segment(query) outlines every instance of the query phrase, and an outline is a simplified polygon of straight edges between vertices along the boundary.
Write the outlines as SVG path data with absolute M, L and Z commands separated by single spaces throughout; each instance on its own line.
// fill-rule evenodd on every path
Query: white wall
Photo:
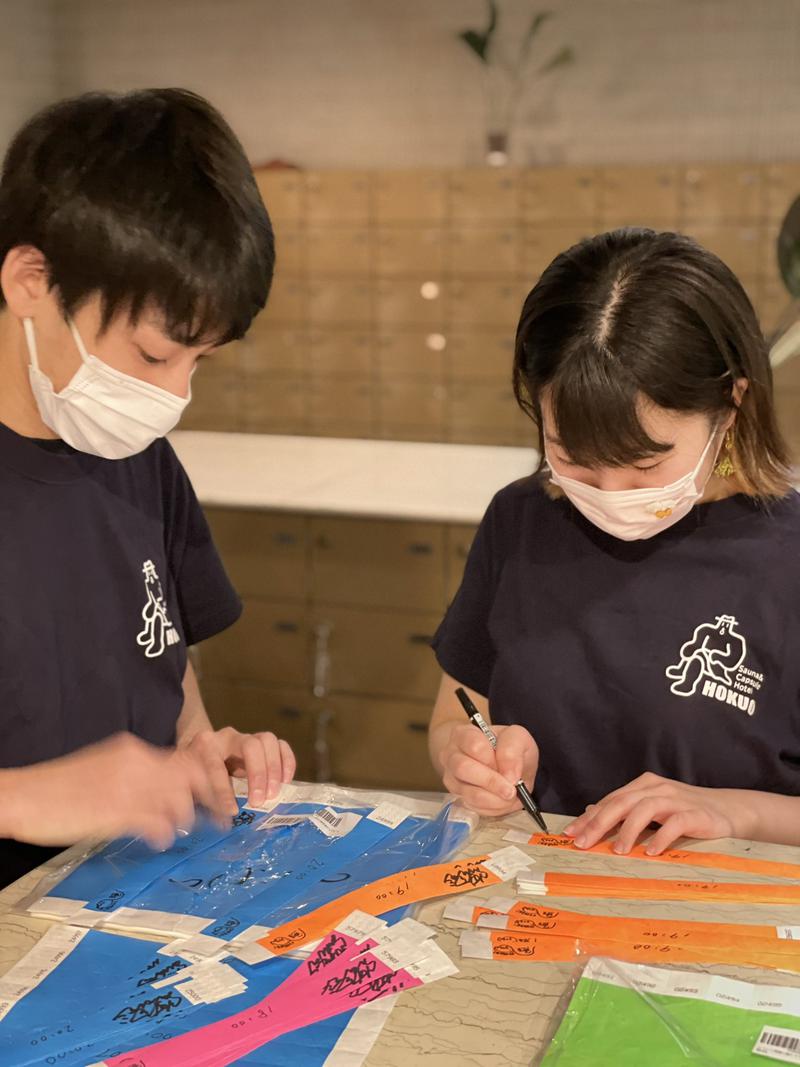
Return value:
M 4 151 L 7 143 L 19 125 L 36 110 L 53 99 L 59 92 L 55 55 L 54 8 L 53 0 L 0 0 L 0 152 Z
M 462 165 L 482 161 L 483 101 L 477 61 L 453 37 L 459 29 L 485 21 L 483 0 L 58 0 L 63 85 L 70 90 L 185 84 L 211 97 L 232 121 L 255 162 L 279 156 L 306 166 Z M 539 42 L 545 52 L 566 41 L 574 45 L 579 61 L 544 88 L 531 88 L 525 103 L 525 122 L 516 142 L 516 161 L 621 162 L 684 160 L 768 160 L 800 157 L 800 2 L 794 0 L 532 0 L 501 0 L 508 13 L 506 29 L 517 34 L 533 9 L 549 6 L 558 12 Z

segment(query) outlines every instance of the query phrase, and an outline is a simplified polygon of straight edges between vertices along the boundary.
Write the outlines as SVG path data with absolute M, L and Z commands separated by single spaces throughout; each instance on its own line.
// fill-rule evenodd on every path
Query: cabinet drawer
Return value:
M 242 379 L 240 374 L 225 367 L 217 369 L 213 365 L 210 358 L 209 363 L 199 369 L 192 382 L 192 399 L 181 419 L 180 430 L 196 430 L 235 431 L 242 429 Z
M 742 165 L 709 165 L 688 168 L 683 175 L 683 225 L 716 221 L 752 221 L 762 216 L 762 199 L 761 174 L 757 167 Z
M 522 248 L 521 254 L 524 274 L 528 282 L 526 293 L 522 294 L 523 298 L 533 286 L 541 273 L 547 268 L 555 257 L 591 234 L 589 230 L 579 224 L 568 226 L 547 227 L 541 226 L 532 227 L 526 226 L 523 231 Z
M 766 216 L 770 221 L 780 223 L 791 205 L 800 194 L 800 162 L 788 162 L 768 165 L 763 171 L 764 199 Z
M 763 232 L 761 228 L 753 225 L 693 224 L 687 230 L 701 245 L 718 256 L 740 279 L 751 279 L 760 275 L 762 271 L 763 253 Z
M 316 776 L 314 745 L 315 733 L 315 714 L 311 706 L 312 699 L 306 690 L 276 690 L 245 683 L 235 683 L 210 679 L 202 682 L 201 688 L 205 704 L 215 729 L 230 725 L 244 733 L 271 732 L 286 741 L 293 750 L 297 761 L 296 778 L 303 780 L 314 780 Z
M 233 627 L 203 643 L 200 649 L 201 672 L 204 678 L 255 682 L 271 686 L 304 687 L 308 685 L 309 671 L 308 631 L 305 609 L 296 603 L 275 603 L 253 598 L 245 598 L 244 614 Z
M 329 688 L 332 692 L 359 695 L 384 695 L 391 698 L 416 699 L 433 702 L 440 672 L 429 644 L 440 621 L 442 612 L 391 612 L 374 609 L 318 606 L 313 613 L 314 625 L 329 626 L 330 677 Z
M 321 428 L 334 423 L 338 424 L 344 431 L 342 437 L 372 429 L 374 420 L 375 398 L 374 383 L 371 378 L 364 376 L 333 376 L 320 374 L 313 377 L 309 384 L 310 424 L 312 431 L 321 432 Z
M 320 281 L 309 282 L 308 291 L 308 311 L 311 324 L 315 326 L 350 324 L 360 326 L 368 325 L 371 318 L 371 293 L 370 286 L 366 280 L 356 281 L 336 280 Z
M 265 314 L 261 313 L 255 320 L 241 345 L 242 351 L 240 361 L 246 372 L 289 371 L 302 374 L 308 367 L 308 357 L 309 341 L 308 331 L 303 327 L 271 322 Z
M 409 381 L 390 380 L 382 382 L 377 394 L 377 416 L 379 431 L 382 437 L 391 437 L 392 428 L 418 426 L 430 441 L 443 436 L 446 392 L 443 383 L 434 381 Z
M 450 207 L 452 219 L 457 223 L 471 222 L 481 226 L 498 221 L 515 221 L 519 214 L 519 172 L 509 169 L 499 171 L 488 168 L 452 172 L 450 180 Z
M 451 283 L 450 321 L 453 327 L 460 328 L 467 324 L 504 326 L 513 336 L 520 314 L 524 298 L 528 290 L 525 283 L 517 281 L 501 282 L 467 281 L 462 280 Z
M 447 542 L 446 557 L 447 563 L 446 578 L 448 603 L 453 599 L 461 583 L 464 569 L 471 545 L 477 530 L 476 526 L 468 526 L 454 525 L 447 528 Z
M 470 226 L 459 226 L 451 231 L 447 245 L 447 268 L 452 276 L 498 276 L 516 275 L 519 271 L 519 249 L 520 243 L 518 229 L 515 225 L 503 228 Z
M 336 697 L 325 703 L 331 714 L 326 730 L 333 779 L 339 784 L 344 785 L 406 790 L 442 790 L 443 786 L 431 764 L 427 746 L 427 733 L 432 704 Z
M 514 349 L 514 328 L 512 323 L 494 329 L 462 331 L 454 330 L 448 333 L 446 352 L 450 380 L 454 383 L 477 380 L 510 383 L 512 376 Z
M 537 167 L 523 172 L 521 187 L 521 200 L 522 218 L 526 223 L 550 224 L 581 222 L 590 232 L 594 230 L 598 216 L 598 183 L 595 170 L 591 168 L 569 167 Z
M 437 277 L 442 273 L 444 265 L 444 243 L 443 230 L 438 227 L 400 226 L 396 227 L 383 227 L 378 231 L 376 252 L 377 270 L 381 276 L 406 275 L 425 275 Z
M 296 225 L 305 217 L 305 176 L 295 171 L 286 171 L 266 169 L 256 169 L 254 173 L 255 179 L 273 224 L 278 228 L 284 222 Z
M 313 376 L 331 374 L 344 374 L 368 376 L 372 368 L 373 348 L 371 332 L 367 329 L 357 330 L 336 329 L 312 330 L 309 337 L 309 364 Z
M 411 224 L 426 222 L 442 222 L 446 213 L 447 179 L 444 171 L 414 171 L 378 172 L 374 177 L 374 192 L 375 214 L 379 225 L 400 223 Z
M 395 522 L 341 518 L 313 518 L 311 522 L 311 568 L 314 598 L 317 603 L 368 606 L 387 608 L 440 610 L 444 602 L 444 529 L 440 524 Z
M 309 235 L 307 256 L 309 272 L 312 278 L 319 275 L 333 276 L 366 275 L 370 272 L 371 259 L 368 228 L 364 227 L 344 227 L 318 228 Z
M 631 225 L 659 228 L 675 227 L 679 214 L 679 172 L 677 167 L 661 166 L 642 167 L 607 167 L 600 170 L 600 220 L 602 230 Z
M 205 510 L 215 542 L 232 582 L 242 597 L 257 597 L 282 601 L 305 601 L 308 595 L 307 572 L 307 520 L 299 516 L 275 514 L 248 510 L 214 508 Z
M 241 411 L 241 425 L 247 432 L 296 434 L 305 432 L 308 421 L 308 405 L 306 375 L 295 375 L 290 372 L 249 374 L 242 384 Z
M 410 327 L 415 325 L 426 326 L 433 330 L 441 330 L 445 319 L 445 302 L 446 290 L 441 278 L 419 276 L 415 279 L 399 278 L 378 280 L 375 286 L 377 322 L 382 326 L 406 325 Z
M 369 203 L 369 175 L 365 172 L 341 171 L 309 172 L 307 179 L 307 207 L 309 224 L 313 226 L 324 225 L 340 226 L 346 223 L 366 227 L 370 216 Z
M 303 275 L 307 267 L 306 231 L 301 228 L 280 224 L 276 226 L 275 238 L 276 244 L 276 273 L 282 277 Z
M 263 312 L 265 322 L 271 325 L 288 323 L 295 324 L 303 324 L 307 316 L 307 287 L 305 283 L 296 279 L 289 275 L 276 274 L 270 293 L 268 305 Z
M 394 330 L 381 333 L 377 336 L 376 347 L 377 370 L 380 377 L 391 380 L 398 376 L 403 377 L 424 377 L 428 379 L 441 379 L 443 375 L 448 341 L 444 334 L 423 329 L 415 330 Z

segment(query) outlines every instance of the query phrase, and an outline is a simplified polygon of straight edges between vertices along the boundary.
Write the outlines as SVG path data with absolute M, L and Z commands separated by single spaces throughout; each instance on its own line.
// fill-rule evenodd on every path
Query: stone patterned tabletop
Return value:
M 422 905 L 418 917 L 438 930 L 438 942 L 459 965 L 459 975 L 401 995 L 363 1066 L 368 1067 L 519 1067 L 535 1064 L 551 1033 L 579 972 L 579 963 L 551 963 L 460 960 L 457 944 L 463 925 L 442 920 L 443 901 Z M 800 908 L 790 906 L 695 904 L 669 902 L 580 900 L 576 909 L 594 913 L 662 918 L 800 925 Z M 0 893 L 0 975 L 29 950 L 48 927 L 49 921 L 31 918 L 13 909 L 32 889 L 38 879 L 35 871 Z M 579 870 L 584 873 L 613 873 L 642 877 L 676 877 L 675 867 L 603 856 L 555 853 L 542 849 L 530 849 L 540 869 Z M 475 855 L 502 846 L 508 828 L 536 831 L 528 816 L 520 813 L 502 820 L 483 820 L 463 853 Z M 728 852 L 758 858 L 800 862 L 800 849 L 723 839 L 712 844 L 692 842 L 681 847 Z M 712 966 L 698 969 L 767 984 L 800 986 L 800 976 L 748 968 Z M 708 879 L 708 868 L 679 867 L 681 878 Z M 514 895 L 513 884 L 475 893 L 474 899 L 503 892 Z M 771 881 L 726 871 L 722 877 L 725 881 Z M 575 909 L 577 901 L 548 897 L 548 904 Z M 554 832 L 565 826 L 567 819 L 550 815 L 547 823 Z

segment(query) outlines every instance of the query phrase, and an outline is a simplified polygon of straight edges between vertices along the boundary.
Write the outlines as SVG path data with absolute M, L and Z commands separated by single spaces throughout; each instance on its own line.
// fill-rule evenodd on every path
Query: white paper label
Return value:
M 793 1064 L 800 1064 L 800 1031 L 775 1027 L 765 1026 L 762 1030 L 753 1048 L 753 1053 L 781 1062 Z
M 534 865 L 535 861 L 515 846 L 511 845 L 492 852 L 482 865 L 503 880 L 508 880 L 519 872 L 527 869 Z
M 409 812 L 404 808 L 397 804 L 389 802 L 385 802 L 378 805 L 366 818 L 389 828 L 393 829 L 400 825 L 408 816 Z

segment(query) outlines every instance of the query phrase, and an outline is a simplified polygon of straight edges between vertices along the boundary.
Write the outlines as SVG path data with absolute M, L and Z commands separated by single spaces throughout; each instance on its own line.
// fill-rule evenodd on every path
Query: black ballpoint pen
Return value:
M 455 694 L 473 725 L 479 728 L 489 741 L 494 749 L 497 745 L 497 737 L 463 688 L 459 687 L 455 690 Z M 518 798 L 524 807 L 545 833 L 549 832 L 540 810 L 534 799 L 523 781 L 519 780 L 515 785 Z

